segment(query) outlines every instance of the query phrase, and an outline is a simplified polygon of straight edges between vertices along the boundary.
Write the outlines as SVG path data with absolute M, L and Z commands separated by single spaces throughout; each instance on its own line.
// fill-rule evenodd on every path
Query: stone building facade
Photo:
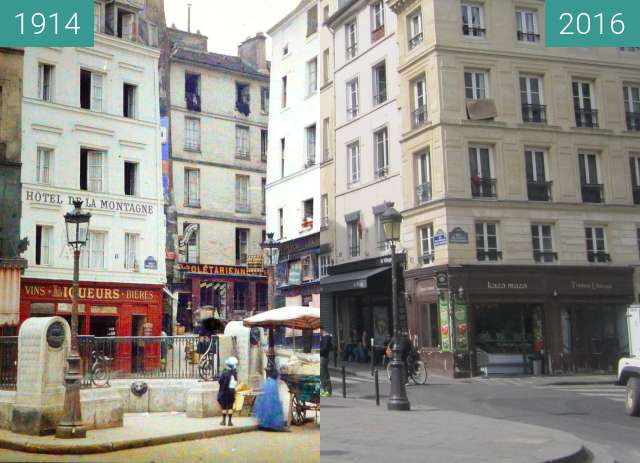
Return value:
M 225 318 L 240 318 L 253 311 L 266 309 L 267 300 L 266 276 L 260 275 L 247 276 L 246 270 L 261 253 L 260 245 L 265 239 L 265 199 L 269 98 L 269 71 L 265 48 L 266 37 L 260 33 L 239 45 L 238 56 L 230 56 L 209 52 L 205 35 L 169 28 L 168 33 L 172 51 L 170 76 L 171 86 L 171 160 L 172 194 L 177 212 L 178 279 L 174 280 L 172 290 L 178 293 L 178 321 L 189 326 L 198 308 L 211 305 Z M 193 273 L 189 264 L 200 264 Z M 230 270 L 219 273 L 215 269 Z
M 23 80 L 23 49 L 0 48 L 0 334 L 14 334 L 19 320 L 19 289 L 21 272 L 28 262 L 20 258 L 25 243 L 20 243 L 20 225 L 21 207 L 20 200 L 21 146 L 21 112 Z
M 430 367 L 455 374 L 526 371 L 529 358 L 540 358 L 546 371 L 611 370 L 628 347 L 624 314 L 626 304 L 638 299 L 640 226 L 638 219 L 640 131 L 639 115 L 640 56 L 637 51 L 624 49 L 549 49 L 544 47 L 544 1 L 514 3 L 508 0 L 457 2 L 391 0 L 387 3 L 398 16 L 402 165 L 404 205 L 403 243 L 407 250 L 406 292 L 412 337 Z

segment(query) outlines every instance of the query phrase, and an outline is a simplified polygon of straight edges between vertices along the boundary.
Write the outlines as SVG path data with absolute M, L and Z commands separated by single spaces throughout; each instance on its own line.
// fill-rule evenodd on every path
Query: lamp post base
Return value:
M 396 360 L 392 360 L 391 365 L 391 372 L 390 395 L 387 406 L 388 410 L 399 411 L 409 411 L 411 407 L 406 392 L 406 377 L 403 362 Z
M 56 437 L 64 439 L 79 438 L 86 438 L 86 426 L 83 425 L 82 421 L 80 397 L 81 378 L 80 369 L 80 358 L 77 352 L 73 349 L 68 358 L 68 368 L 65 377 L 65 391 L 64 414 L 56 429 Z

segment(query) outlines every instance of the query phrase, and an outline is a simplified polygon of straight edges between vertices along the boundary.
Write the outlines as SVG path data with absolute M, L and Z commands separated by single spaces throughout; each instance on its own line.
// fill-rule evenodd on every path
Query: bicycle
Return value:
M 103 353 L 92 349 L 90 356 L 90 377 L 91 383 L 97 387 L 108 387 L 111 377 L 110 366 L 113 358 L 107 356 Z
M 216 336 L 212 336 L 208 347 L 204 354 L 203 353 L 201 357 L 198 366 L 198 373 L 201 380 L 206 381 L 211 381 L 215 379 L 215 373 L 217 369 L 215 364 L 216 356 Z
M 426 384 L 428 375 L 426 367 L 423 361 L 419 359 L 417 353 L 413 353 L 408 356 L 406 364 L 408 378 L 411 378 L 416 385 L 422 385 Z M 391 380 L 391 366 L 392 362 L 390 360 L 386 367 L 389 380 Z

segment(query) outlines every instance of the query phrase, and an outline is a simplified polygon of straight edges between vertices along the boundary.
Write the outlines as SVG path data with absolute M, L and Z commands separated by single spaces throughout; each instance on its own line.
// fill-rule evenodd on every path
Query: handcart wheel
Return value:
M 304 403 L 299 400 L 296 395 L 293 395 L 292 402 L 292 417 L 294 425 L 302 425 L 306 417 L 306 411 Z

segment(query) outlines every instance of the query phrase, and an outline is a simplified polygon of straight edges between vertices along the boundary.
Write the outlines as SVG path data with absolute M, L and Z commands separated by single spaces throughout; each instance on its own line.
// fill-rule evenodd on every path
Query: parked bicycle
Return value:
M 198 374 L 202 381 L 211 381 L 215 379 L 218 370 L 216 362 L 217 355 L 217 336 L 210 336 L 210 341 L 207 349 L 200 359 L 198 366 Z
M 111 363 L 114 358 L 106 356 L 103 352 L 92 350 L 90 356 L 90 381 L 97 387 L 108 387 L 111 377 Z

